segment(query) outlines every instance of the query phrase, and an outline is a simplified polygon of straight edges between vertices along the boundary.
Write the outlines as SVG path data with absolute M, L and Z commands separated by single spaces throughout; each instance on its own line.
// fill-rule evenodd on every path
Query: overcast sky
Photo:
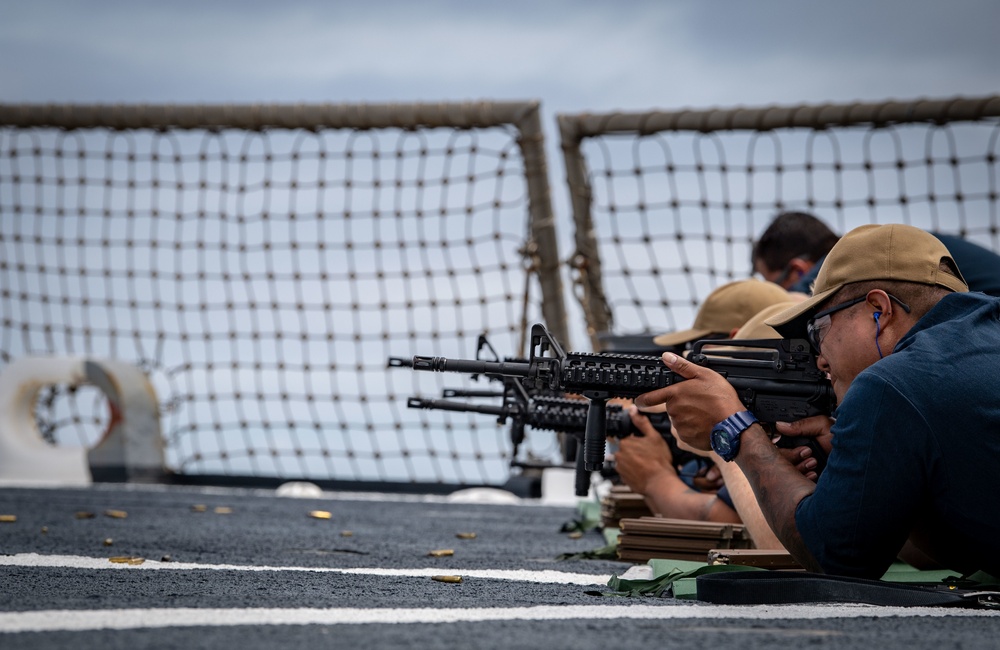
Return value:
M 562 112 L 695 107 L 990 94 L 1000 91 L 1000 4 L 994 0 L 839 0 L 835 2 L 725 0 L 716 2 L 545 0 L 489 2 L 470 0 L 417 0 L 157 1 L 0 0 L 0 102 L 291 102 L 430 101 L 478 99 L 541 99 L 547 115 Z

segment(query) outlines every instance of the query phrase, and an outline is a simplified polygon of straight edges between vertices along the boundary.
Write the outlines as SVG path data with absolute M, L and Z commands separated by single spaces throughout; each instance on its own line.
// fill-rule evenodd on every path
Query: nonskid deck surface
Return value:
M 606 648 L 610 644 L 656 643 L 670 647 L 773 647 L 775 643 L 822 643 L 822 647 L 849 648 L 876 642 L 888 648 L 940 647 L 993 648 L 1000 628 L 1000 614 L 984 610 L 887 608 L 862 605 L 718 606 L 666 598 L 609 596 L 608 579 L 631 565 L 605 560 L 558 560 L 560 554 L 591 550 L 604 544 L 596 531 L 574 540 L 559 528 L 574 516 L 573 508 L 521 503 L 472 503 L 445 497 L 406 497 L 363 494 L 328 494 L 316 499 L 281 498 L 268 491 L 116 486 L 102 485 L 87 489 L 0 489 L 0 514 L 16 515 L 16 521 L 0 523 L 0 642 L 5 648 L 148 647 L 214 647 L 238 643 L 246 650 L 317 643 L 381 647 L 403 642 L 410 647 L 541 647 Z

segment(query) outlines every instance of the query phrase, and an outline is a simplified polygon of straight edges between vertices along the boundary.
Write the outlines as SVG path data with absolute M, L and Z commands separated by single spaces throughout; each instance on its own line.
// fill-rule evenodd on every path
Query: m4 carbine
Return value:
M 514 446 L 512 457 L 516 457 L 518 445 L 523 439 L 525 425 L 534 429 L 565 433 L 573 437 L 581 443 L 577 451 L 577 462 L 582 464 L 584 441 L 589 407 L 585 400 L 560 397 L 541 396 L 527 399 L 505 399 L 502 405 L 472 403 L 452 400 L 412 397 L 407 401 L 410 408 L 478 413 L 496 416 L 501 425 L 511 420 L 512 441 Z M 608 404 L 606 410 L 605 436 L 620 439 L 632 435 L 642 435 L 632 422 L 629 412 L 618 404 Z M 699 458 L 696 454 L 679 448 L 670 430 L 670 423 L 666 413 L 646 413 L 651 424 L 669 446 L 675 467 Z M 577 491 L 586 494 L 590 483 L 590 472 L 577 465 Z
M 525 425 L 535 429 L 566 433 L 582 439 L 585 431 L 589 403 L 580 399 L 541 396 L 529 399 L 525 405 L 508 399 L 501 405 L 475 403 L 444 399 L 430 399 L 412 396 L 408 400 L 408 408 L 487 414 L 496 416 L 499 423 L 503 424 L 509 419 L 522 419 Z M 608 404 L 605 429 L 607 437 L 620 439 L 636 433 L 628 413 L 621 405 Z M 664 438 L 671 438 L 669 420 L 664 413 L 648 413 L 651 423 Z
M 532 327 L 530 357 L 525 361 L 483 361 L 414 356 L 412 365 L 415 370 L 466 373 L 494 378 L 518 377 L 529 392 L 533 390 L 580 394 L 589 400 L 584 439 L 583 462 L 578 465 L 578 471 L 598 471 L 603 464 L 606 446 L 607 400 L 615 397 L 630 398 L 685 380 L 664 366 L 661 357 L 564 351 L 541 323 Z M 832 413 L 836 403 L 830 382 L 816 366 L 816 357 L 807 341 L 798 339 L 708 340 L 696 342 L 687 360 L 716 371 L 732 385 L 743 404 L 762 422 L 795 421 L 809 416 Z M 578 476 L 577 495 L 583 496 L 581 482 Z

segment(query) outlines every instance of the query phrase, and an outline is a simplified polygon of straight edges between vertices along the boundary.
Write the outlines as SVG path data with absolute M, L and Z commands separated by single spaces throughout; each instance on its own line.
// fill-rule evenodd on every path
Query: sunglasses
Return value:
M 821 344 L 825 331 L 829 329 L 832 314 L 860 303 L 867 299 L 867 294 L 844 302 L 816 313 L 807 323 L 807 337 L 809 342 L 813 347 L 817 354 L 821 354 Z M 886 294 L 890 300 L 895 301 L 906 313 L 910 313 L 911 308 L 899 299 L 891 294 Z

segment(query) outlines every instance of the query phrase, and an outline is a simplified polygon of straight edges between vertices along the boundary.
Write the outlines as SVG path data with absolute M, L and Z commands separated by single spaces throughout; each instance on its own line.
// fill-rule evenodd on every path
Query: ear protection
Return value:
M 879 356 L 881 360 L 883 357 L 878 340 L 880 332 L 880 328 L 879 319 L 882 313 L 876 310 L 873 314 L 873 318 L 875 322 L 876 326 L 876 330 L 875 341 Z

